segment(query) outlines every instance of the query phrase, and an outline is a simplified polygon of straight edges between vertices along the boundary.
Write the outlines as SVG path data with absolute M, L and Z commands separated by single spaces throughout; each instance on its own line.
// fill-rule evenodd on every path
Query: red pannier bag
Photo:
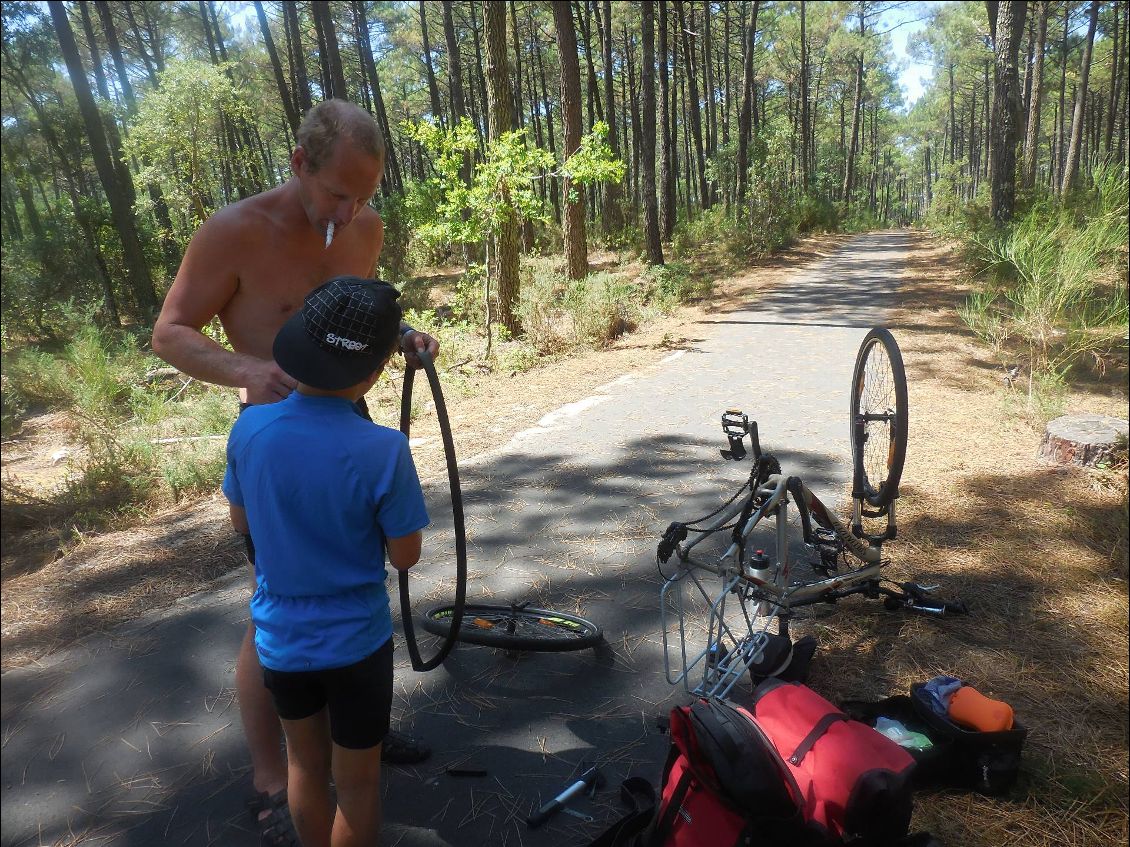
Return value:
M 798 812 L 798 787 L 791 783 L 787 769 L 755 725 L 726 702 L 712 699 L 674 708 L 670 714 L 671 749 L 664 770 L 654 828 L 645 842 L 653 847 L 743 847 L 747 845 L 776 843 L 794 845 L 803 844 L 803 823 Z
M 833 841 L 861 841 L 868 844 L 894 844 L 907 835 L 913 808 L 911 777 L 915 762 L 910 753 L 863 722 L 855 721 L 803 684 L 770 679 L 758 686 L 749 702 L 738 706 L 736 710 L 761 729 L 799 787 L 801 815 L 808 826 Z

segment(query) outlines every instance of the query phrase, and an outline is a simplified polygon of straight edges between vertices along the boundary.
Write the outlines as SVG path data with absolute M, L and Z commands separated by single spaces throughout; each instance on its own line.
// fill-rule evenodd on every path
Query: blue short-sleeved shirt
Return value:
M 418 476 L 404 434 L 360 418 L 351 402 L 343 398 L 304 395 L 296 391 L 283 401 L 249 408 L 237 419 L 228 440 L 224 494 L 232 504 L 245 508 L 256 551 L 256 589 L 250 605 L 261 665 L 276 671 L 302 671 L 342 667 L 364 659 L 391 638 L 392 624 L 385 582 L 385 539 L 406 536 L 429 524 Z

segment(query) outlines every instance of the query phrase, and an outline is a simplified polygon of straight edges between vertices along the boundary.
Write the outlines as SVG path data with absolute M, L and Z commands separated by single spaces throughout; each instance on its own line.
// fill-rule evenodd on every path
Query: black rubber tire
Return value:
M 853 458 L 853 496 L 874 507 L 885 507 L 898 497 L 898 487 L 904 465 L 908 434 L 907 384 L 902 356 L 893 335 L 885 328 L 874 328 L 865 336 L 857 356 L 852 379 L 850 433 Z M 881 420 L 867 420 L 864 416 L 883 416 Z
M 599 626 L 578 616 L 561 612 L 527 607 L 467 603 L 463 610 L 463 619 L 457 635 L 458 640 L 462 642 L 511 650 L 542 652 L 561 652 L 590 648 L 601 642 L 603 635 Z M 454 610 L 450 603 L 428 608 L 420 622 L 424 629 L 435 635 L 447 636 Z
M 414 631 L 408 572 L 398 571 L 399 594 L 405 642 L 413 668 L 418 672 L 431 670 L 443 663 L 457 641 L 465 603 L 467 574 L 467 555 L 465 526 L 461 488 L 451 428 L 442 391 L 432 357 L 424 351 L 419 351 L 417 355 L 428 379 L 443 443 L 448 473 L 456 548 L 456 572 L 454 601 L 448 634 L 432 659 L 424 660 L 419 651 Z M 400 428 L 405 437 L 410 435 L 411 405 L 415 370 L 406 367 L 403 378 Z

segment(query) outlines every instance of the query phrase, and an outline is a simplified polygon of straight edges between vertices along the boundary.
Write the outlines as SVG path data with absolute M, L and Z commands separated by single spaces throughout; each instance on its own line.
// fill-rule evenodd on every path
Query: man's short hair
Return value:
M 383 163 L 385 159 L 385 143 L 381 132 L 373 116 L 360 107 L 347 101 L 335 98 L 321 102 L 309 110 L 297 132 L 296 141 L 306 152 L 306 161 L 311 172 L 316 171 L 326 163 L 332 154 L 335 143 L 342 138 L 346 138 L 364 152 Z

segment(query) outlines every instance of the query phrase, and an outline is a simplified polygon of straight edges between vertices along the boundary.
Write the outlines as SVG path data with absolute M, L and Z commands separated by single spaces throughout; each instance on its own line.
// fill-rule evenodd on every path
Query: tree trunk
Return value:
M 612 31 L 611 27 L 612 5 L 610 0 L 604 0 L 601 22 L 603 61 L 603 83 L 605 103 L 605 114 L 609 129 L 608 140 L 612 155 L 616 159 L 622 158 L 617 132 L 616 107 L 613 82 Z M 619 232 L 623 227 L 623 218 L 621 206 L 622 190 L 619 183 L 606 183 L 604 187 L 604 199 L 603 210 L 604 224 L 606 232 Z
M 949 162 L 951 165 L 957 160 L 957 127 L 955 107 L 954 63 L 948 64 L 949 96 Z
M 153 88 L 157 88 L 157 73 L 164 69 L 163 64 L 156 56 L 157 51 L 155 47 L 153 58 L 144 47 L 144 40 L 129 2 L 122 3 L 129 24 L 132 31 L 138 52 L 142 58 L 148 77 Z M 148 15 L 147 9 L 143 6 L 143 12 Z
M 482 40 L 479 28 L 479 19 L 475 12 L 475 2 L 470 3 L 470 13 L 472 34 L 475 47 L 477 76 L 473 79 L 477 86 L 479 95 L 478 99 L 482 106 L 483 118 L 481 125 L 480 139 L 485 140 L 486 127 L 487 121 L 486 115 L 489 110 L 487 104 L 487 98 L 484 67 L 482 57 Z
M 1113 24 L 1113 39 L 1111 63 L 1111 86 L 1106 125 L 1104 135 L 1104 153 L 1109 161 L 1111 157 L 1113 137 L 1116 115 L 1120 101 L 1122 77 L 1125 68 L 1126 56 L 1127 27 L 1125 21 L 1121 29 L 1119 28 L 1120 10 L 1124 8 L 1124 4 L 1114 4 L 1111 11 L 1114 19 Z
M 282 5 L 286 27 L 289 33 L 290 57 L 291 65 L 295 78 L 295 89 L 299 111 L 303 115 L 312 108 L 312 101 L 307 70 L 305 62 L 305 53 L 302 42 L 297 3 L 285 2 Z
M 855 160 L 857 144 L 860 140 L 860 116 L 863 92 L 864 70 L 864 57 L 862 48 L 857 58 L 852 126 L 850 142 L 848 146 L 841 192 L 841 198 L 848 207 L 851 203 L 851 194 L 854 177 Z M 859 33 L 862 40 L 865 34 L 865 12 L 861 0 L 859 12 Z
M 328 50 L 325 33 L 323 27 L 323 18 L 315 8 L 318 0 L 311 0 L 311 17 L 314 25 L 320 74 L 319 81 L 323 101 L 333 95 L 333 85 L 328 58 Z M 320 0 L 324 5 L 329 0 Z
M 483 3 L 484 25 L 487 54 L 488 133 L 492 141 L 511 130 L 512 94 L 507 57 L 506 28 L 506 6 L 498 2 Z M 515 212 L 512 205 L 505 210 L 496 237 L 495 257 L 497 265 L 499 319 L 511 334 L 517 334 L 521 329 L 516 310 L 520 294 L 518 228 Z M 510 197 L 506 196 L 503 201 L 510 202 Z
M 1061 196 L 1066 194 L 1073 187 L 1077 177 L 1083 126 L 1084 109 L 1087 97 L 1088 83 L 1099 4 L 1098 0 L 1091 0 L 1087 36 L 1085 41 L 1072 125 L 1070 142 L 1060 190 Z
M 100 53 L 94 31 L 88 3 L 80 3 L 79 8 L 85 36 L 98 91 L 103 100 L 110 102 L 110 95 Z
M 76 95 L 97 171 L 111 208 L 111 216 L 121 241 L 127 278 L 141 316 L 147 321 L 157 313 L 157 300 L 137 228 L 127 188 L 119 183 L 118 174 L 113 165 L 113 154 L 108 145 L 100 114 L 89 86 L 62 0 L 49 0 L 49 7 L 63 57 Z
M 1043 64 L 1049 8 L 1048 0 L 1038 0 L 1036 11 L 1036 24 L 1035 43 L 1033 49 L 1033 63 L 1030 71 L 1031 87 L 1022 173 L 1022 186 L 1026 189 L 1034 188 L 1038 157 L 1040 119 L 1043 90 Z
M 427 73 L 427 79 L 432 117 L 442 125 L 446 122 L 445 115 L 442 107 L 435 75 L 429 36 L 426 17 L 426 5 L 424 0 L 419 0 L 418 9 L 419 14 L 425 65 Z
M 552 4 L 561 72 L 561 98 L 564 135 L 563 160 L 567 161 L 580 145 L 582 128 L 580 74 L 576 39 L 569 0 L 554 0 Z M 567 175 L 563 181 L 564 201 L 563 235 L 568 277 L 574 280 L 582 279 L 588 273 L 584 185 L 574 184 Z
M 451 122 L 452 126 L 456 125 L 467 113 L 462 85 L 462 74 L 459 47 L 456 37 L 452 13 L 452 0 L 443 0 L 443 23 L 448 63 L 448 81 L 451 100 Z
M 1065 146 L 1066 110 L 1065 101 L 1067 64 L 1069 49 L 1070 17 L 1070 2 L 1063 2 L 1063 33 L 1061 45 L 1061 77 L 1058 106 L 1058 119 L 1056 130 L 1055 159 L 1053 163 L 1053 169 L 1056 175 L 1054 184 L 1057 194 L 1063 177 L 1065 160 Z
M 731 44 L 732 40 L 731 27 L 731 3 L 723 3 L 724 28 L 722 57 L 723 65 L 722 71 L 723 77 L 722 91 L 723 105 L 721 128 L 721 143 L 724 148 L 729 145 L 729 127 L 732 102 L 731 68 Z M 727 189 L 727 197 L 732 192 Z
M 707 105 L 707 111 L 706 154 L 708 158 L 713 156 L 716 152 L 718 131 L 717 126 L 717 112 L 715 98 L 714 69 L 712 50 L 711 18 L 712 14 L 710 0 L 704 0 L 703 7 L 702 42 L 703 66 L 703 92 Z
M 743 87 L 742 100 L 738 120 L 738 146 L 736 162 L 737 180 L 737 199 L 739 207 L 745 198 L 748 179 L 749 157 L 748 151 L 751 139 L 752 115 L 755 105 L 753 101 L 754 87 L 754 61 L 757 19 L 760 2 L 754 0 L 746 37 L 743 61 Z
M 546 123 L 546 134 L 549 151 L 556 157 L 557 152 L 552 113 L 549 103 L 547 83 L 540 45 L 540 39 L 537 34 L 537 30 L 533 28 L 534 34 L 535 56 L 538 67 L 541 86 L 541 103 Z M 562 223 L 561 207 L 559 198 L 558 183 L 556 179 L 548 179 L 550 197 L 554 208 L 555 218 L 558 222 Z
M 510 0 L 509 5 L 511 20 L 511 29 L 512 47 L 514 54 L 514 100 L 512 118 L 512 128 L 524 128 L 524 111 L 522 85 L 523 76 L 519 32 L 515 4 L 514 0 Z M 529 249 L 529 242 L 524 245 L 524 249 Z
M 660 163 L 659 180 L 659 217 L 661 236 L 663 240 L 670 240 L 673 233 L 676 214 L 674 191 L 674 178 L 673 147 L 669 122 L 670 114 L 670 96 L 668 72 L 668 25 L 666 7 L 666 0 L 659 0 L 658 52 L 660 89 L 658 105 L 661 146 L 659 159 Z
M 808 70 L 806 35 L 806 3 L 801 0 L 800 5 L 800 54 L 801 68 L 800 79 L 801 145 L 802 171 L 802 194 L 807 194 L 810 182 L 809 119 Z
M 326 66 L 331 90 L 328 95 L 334 98 L 348 100 L 349 94 L 346 85 L 335 26 L 333 20 L 331 5 L 327 0 L 314 0 L 311 4 L 312 11 L 316 22 L 320 25 L 320 31 L 324 39 L 326 52 Z
M 705 162 L 701 121 L 701 104 L 695 68 L 695 56 L 691 44 L 682 0 L 675 0 L 683 47 L 684 65 L 684 75 L 688 84 L 689 112 L 692 140 L 694 145 L 696 172 L 698 183 L 700 205 L 704 210 L 710 207 L 710 199 L 706 181 Z
M 648 261 L 652 264 L 663 264 L 658 215 L 655 172 L 655 133 L 648 128 L 642 134 L 642 185 L 644 216 L 644 230 Z M 642 120 L 645 127 L 655 127 L 654 42 L 654 13 L 652 0 L 643 0 L 641 7 L 642 23 L 642 53 L 641 82 Z
M 260 28 L 268 54 L 286 117 L 292 133 L 296 134 L 300 121 L 299 113 L 290 90 L 287 86 L 280 61 L 261 0 L 253 0 Z M 105 0 L 99 1 L 105 4 Z
M 999 224 L 1011 221 L 1015 206 L 1016 176 L 1016 152 L 1021 136 L 1022 93 L 1019 80 L 1018 67 L 1019 46 L 1023 35 L 1026 4 L 1015 0 L 1003 0 L 998 4 L 996 34 L 994 46 L 994 110 L 993 119 L 995 140 L 991 147 L 991 217 Z
M 371 40 L 363 3 L 359 0 L 352 0 L 351 6 L 353 14 L 355 35 L 360 49 L 362 77 L 367 81 L 371 90 L 375 115 L 385 140 L 386 154 L 386 170 L 390 177 L 391 189 L 402 196 L 404 192 L 404 183 L 401 166 L 391 134 L 391 128 L 382 94 L 371 46 Z M 390 189 L 386 181 L 382 185 L 387 196 Z

